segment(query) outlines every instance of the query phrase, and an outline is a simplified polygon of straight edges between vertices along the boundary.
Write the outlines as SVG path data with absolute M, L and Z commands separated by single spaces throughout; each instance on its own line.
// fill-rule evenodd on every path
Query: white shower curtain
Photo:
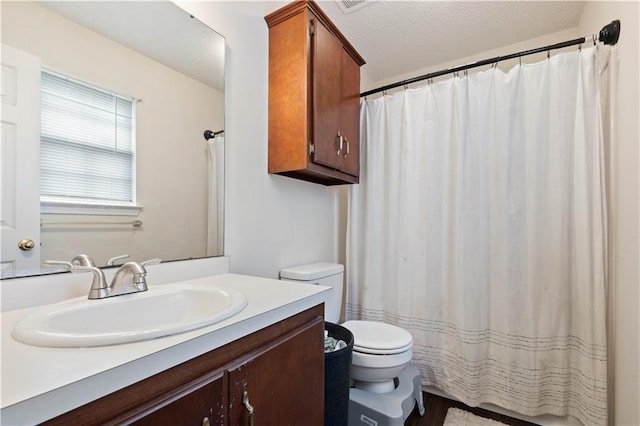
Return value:
M 362 165 L 361 184 L 350 189 L 347 246 L 347 319 L 381 320 L 407 328 L 414 336 L 414 364 L 420 369 L 424 385 L 433 385 L 468 404 L 492 403 L 529 416 L 544 414 L 571 415 L 586 424 L 607 424 L 605 305 L 606 263 L 606 220 L 601 119 L 595 48 L 556 55 L 541 63 L 517 66 L 507 73 L 493 69 L 364 102 L 361 109 Z
M 224 189 L 224 137 L 220 136 L 215 137 L 207 140 L 208 164 L 209 173 L 208 186 L 209 191 L 208 210 L 207 251 L 207 256 L 223 255 L 223 229 L 224 209 L 223 205 Z

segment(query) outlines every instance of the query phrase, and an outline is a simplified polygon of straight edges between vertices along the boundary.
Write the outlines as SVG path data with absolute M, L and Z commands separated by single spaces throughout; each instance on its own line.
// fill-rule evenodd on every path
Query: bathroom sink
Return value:
M 102 346 L 146 340 L 181 333 L 220 322 L 238 313 L 248 304 L 244 295 L 233 289 L 202 285 L 184 285 L 151 286 L 148 291 L 91 301 L 85 297 L 77 298 L 39 308 L 21 318 L 12 331 L 12 335 L 16 340 L 31 345 L 49 347 L 83 347 Z

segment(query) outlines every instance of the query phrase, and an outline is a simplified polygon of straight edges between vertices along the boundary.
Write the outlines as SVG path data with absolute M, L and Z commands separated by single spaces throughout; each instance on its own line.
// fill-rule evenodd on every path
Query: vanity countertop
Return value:
M 235 288 L 248 298 L 248 305 L 243 311 L 224 321 L 185 333 L 146 341 L 101 347 L 68 349 L 36 347 L 20 343 L 11 337 L 11 329 L 21 317 L 35 308 L 21 309 L 2 313 L 1 382 L 1 400 L 0 423 L 5 424 L 35 424 L 56 416 L 203 354 L 326 301 L 332 290 L 327 287 L 233 274 L 221 274 L 183 282 Z

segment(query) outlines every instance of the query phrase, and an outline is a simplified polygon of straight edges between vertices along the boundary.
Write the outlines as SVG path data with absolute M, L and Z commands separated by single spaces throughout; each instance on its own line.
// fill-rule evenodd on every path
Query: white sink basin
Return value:
M 39 308 L 31 312 L 18 321 L 11 334 L 16 340 L 31 345 L 49 347 L 83 347 L 102 346 L 146 340 L 185 332 L 216 323 L 235 315 L 248 304 L 244 295 L 233 289 L 191 284 L 150 287 L 148 291 L 119 296 L 98 300 L 89 300 L 85 297 L 77 298 Z

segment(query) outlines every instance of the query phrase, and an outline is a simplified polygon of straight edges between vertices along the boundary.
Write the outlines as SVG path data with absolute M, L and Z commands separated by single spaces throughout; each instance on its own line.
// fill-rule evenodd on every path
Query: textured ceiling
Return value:
M 367 62 L 363 69 L 374 83 L 515 43 L 577 26 L 585 1 L 432 1 L 366 0 L 365 5 L 345 14 L 335 0 L 318 0 L 321 7 Z M 223 72 L 222 61 L 214 65 L 216 58 L 207 58 L 197 52 L 225 52 L 221 39 L 215 47 L 202 48 L 210 42 L 207 37 L 214 32 L 202 25 L 192 27 L 193 32 L 185 32 L 184 21 L 190 19 L 181 9 L 168 2 L 119 2 L 113 1 L 93 2 L 46 2 L 41 4 L 93 28 L 126 44 L 148 33 L 147 41 L 133 47 L 142 50 L 149 56 L 172 67 L 177 68 L 201 81 L 206 80 L 212 85 L 221 87 Z M 157 9 L 158 16 L 171 15 L 182 23 L 175 26 L 170 21 L 151 16 L 150 9 Z M 282 1 L 261 4 L 267 11 L 274 10 L 286 3 Z M 104 17 L 114 18 L 108 23 L 102 22 Z M 211 71 L 216 65 L 219 71 L 213 75 Z
M 387 1 L 366 0 L 371 4 L 349 13 L 344 13 L 334 0 L 323 0 L 318 2 L 320 6 L 367 62 L 363 69 L 374 82 L 391 78 L 425 68 L 566 29 L 577 27 L 585 2 L 579 1 Z

